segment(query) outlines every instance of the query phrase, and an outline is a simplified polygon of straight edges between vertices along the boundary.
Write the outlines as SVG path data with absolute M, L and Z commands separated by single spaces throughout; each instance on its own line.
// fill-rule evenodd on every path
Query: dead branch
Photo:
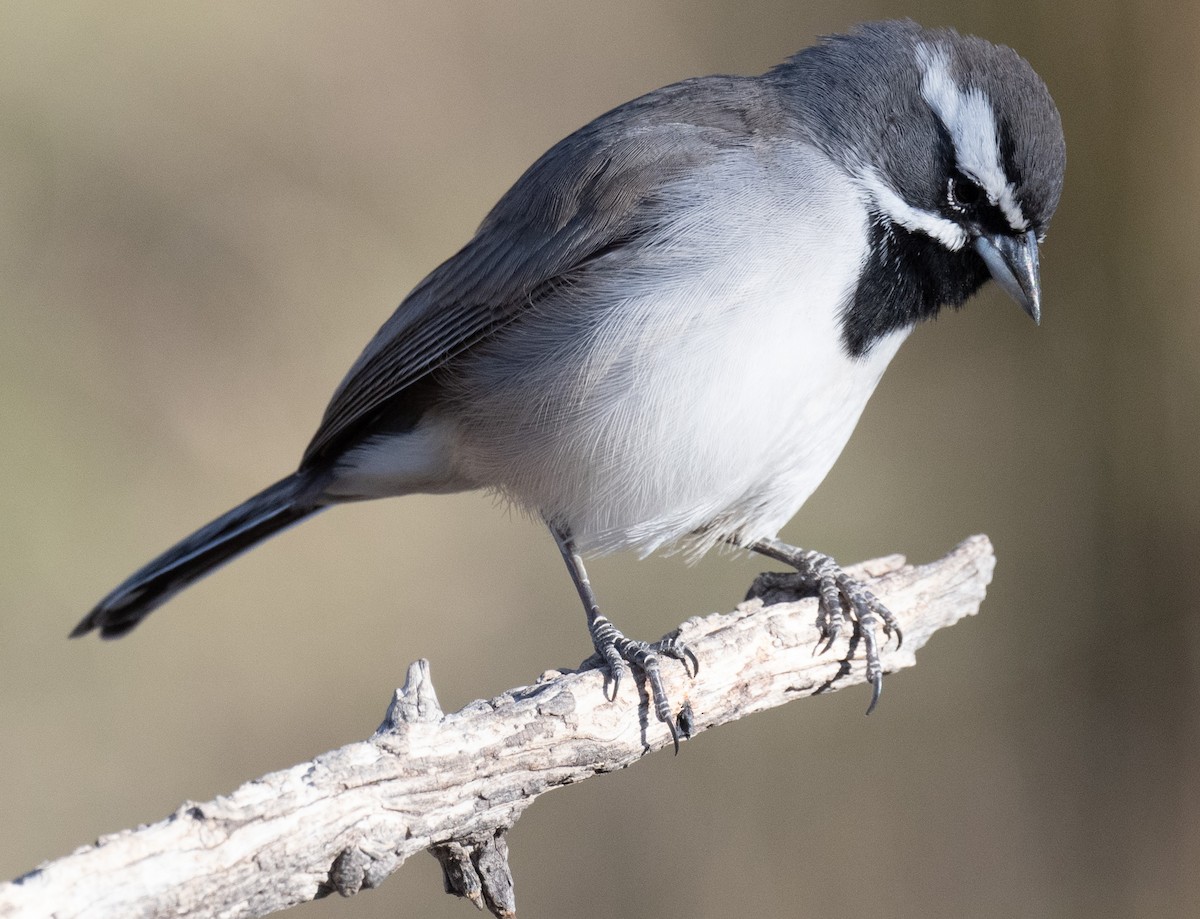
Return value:
M 549 671 L 535 683 L 445 715 L 439 707 L 425 660 L 410 665 L 405 686 L 396 692 L 384 722 L 372 737 L 249 782 L 230 794 L 205 803 L 186 803 L 163 821 L 107 836 L 0 887 L 0 917 L 117 918 L 143 917 L 259 917 L 335 892 L 346 896 L 378 885 L 412 855 L 428 848 L 443 865 L 447 889 L 507 917 L 515 911 L 505 834 L 541 793 L 624 767 L 672 741 L 669 730 L 649 713 L 645 685 L 623 687 L 615 702 L 606 698 L 604 677 L 591 660 L 582 671 Z M 815 657 L 815 599 L 790 602 L 789 576 L 769 574 L 757 580 L 752 598 L 730 613 L 690 619 L 679 630 L 703 665 L 692 680 L 677 661 L 663 661 L 667 690 L 681 710 L 680 725 L 686 736 L 795 699 L 864 682 L 864 668 L 852 653 L 853 637 L 844 637 L 826 653 Z M 882 660 L 888 672 L 915 664 L 915 654 L 935 631 L 978 611 L 995 564 L 988 538 L 975 535 L 938 562 L 913 568 L 898 555 L 865 563 L 855 569 L 899 617 L 905 633 L 902 649 L 889 642 Z

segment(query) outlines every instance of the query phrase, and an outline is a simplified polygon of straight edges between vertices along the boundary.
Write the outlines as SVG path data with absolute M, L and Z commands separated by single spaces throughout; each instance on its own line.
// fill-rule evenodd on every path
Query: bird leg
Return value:
M 873 689 L 867 714 L 871 713 L 878 703 L 882 689 L 882 666 L 880 661 L 877 628 L 881 622 L 885 640 L 895 634 L 898 648 L 902 643 L 903 635 L 894 614 L 862 583 L 849 575 L 830 556 L 814 551 L 797 548 L 773 538 L 765 538 L 746 546 L 753 551 L 793 567 L 807 587 L 816 590 L 818 597 L 817 627 L 819 635 L 816 653 L 825 653 L 837 638 L 849 615 L 857 634 L 864 643 L 868 677 Z
M 588 629 L 597 652 L 605 663 L 612 686 L 610 699 L 615 700 L 620 682 L 630 665 L 642 671 L 648 681 L 656 717 L 667 725 L 671 732 L 676 754 L 679 750 L 680 734 L 662 681 L 660 658 L 665 656 L 682 662 L 689 676 L 695 677 L 699 669 L 698 658 L 676 635 L 670 635 L 656 642 L 645 642 L 628 638 L 600 611 L 581 557 L 567 529 L 551 525 L 550 528 L 569 571 L 586 613 Z

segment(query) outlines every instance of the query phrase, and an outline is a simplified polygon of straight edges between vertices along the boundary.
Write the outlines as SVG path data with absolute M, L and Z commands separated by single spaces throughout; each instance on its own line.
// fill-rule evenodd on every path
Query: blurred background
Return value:
M 447 711 L 579 661 L 589 651 L 576 598 L 548 534 L 484 496 L 413 498 L 338 509 L 278 538 L 175 600 L 124 642 L 66 641 L 66 633 L 104 592 L 171 542 L 293 468 L 340 376 L 407 289 L 464 242 L 495 199 L 549 144 L 613 105 L 670 81 L 710 72 L 759 73 L 822 35 L 866 19 L 907 15 L 1014 45 L 1047 80 L 1062 112 L 1069 147 L 1066 192 L 1042 256 L 1045 320 L 1038 330 L 996 289 L 913 336 L 894 364 L 835 471 L 783 536 L 851 561 L 897 551 L 929 561 L 974 531 L 991 534 L 1000 564 L 981 615 L 934 638 L 915 669 L 890 677 L 880 709 L 866 720 L 864 688 L 789 706 L 698 737 L 683 750 L 539 800 L 510 836 L 523 916 L 1180 917 L 1200 915 L 1200 563 L 1199 411 L 1200 7 L 1196 3 L 922 2 L 687 0 L 52 4 L 11 0 L 0 7 L 0 559 L 0 877 L 12 877 L 84 843 L 371 734 L 411 659 L 426 656 Z M 761 562 L 713 556 L 692 569 L 675 559 L 606 558 L 591 571 L 609 613 L 640 637 L 738 602 Z M 471 908 L 444 895 L 434 859 L 420 857 L 374 891 L 297 908 L 305 917 L 466 916 Z

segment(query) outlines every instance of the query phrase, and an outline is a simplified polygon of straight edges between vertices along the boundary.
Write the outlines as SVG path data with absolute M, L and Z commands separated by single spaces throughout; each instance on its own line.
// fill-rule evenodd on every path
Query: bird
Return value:
M 761 75 L 696 77 L 657 89 L 599 116 L 550 148 L 501 197 L 466 244 L 418 283 L 372 338 L 336 390 L 296 470 L 153 559 L 104 597 L 70 633 L 122 637 L 174 594 L 270 536 L 338 504 L 410 494 L 488 490 L 544 521 L 557 544 L 584 608 L 592 645 L 607 673 L 612 699 L 631 668 L 644 674 L 656 718 L 668 725 L 678 753 L 680 722 L 663 687 L 662 661 L 676 658 L 693 678 L 701 663 L 676 634 L 652 643 L 629 638 L 602 613 L 583 560 L 618 550 L 683 552 L 693 559 L 718 546 L 752 551 L 785 564 L 818 596 L 817 631 L 824 650 L 849 626 L 861 639 L 874 709 L 882 688 L 881 641 L 903 640 L 895 615 L 829 555 L 784 544 L 777 534 L 827 476 L 897 349 L 917 325 L 962 304 L 992 279 L 1037 323 L 1041 317 L 1039 250 L 1062 193 L 1066 148 L 1060 116 L 1044 81 L 1016 51 L 983 39 L 906 20 L 866 23 L 813 44 Z

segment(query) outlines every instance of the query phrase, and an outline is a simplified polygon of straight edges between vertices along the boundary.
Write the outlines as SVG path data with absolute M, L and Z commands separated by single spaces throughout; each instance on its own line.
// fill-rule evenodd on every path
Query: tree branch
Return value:
M 536 682 L 445 716 L 438 705 L 427 661 L 414 662 L 376 735 L 283 771 L 268 774 L 208 803 L 186 803 L 164 821 L 104 837 L 0 887 L 0 918 L 23 917 L 258 917 L 332 893 L 347 895 L 378 885 L 411 855 L 428 848 L 442 863 L 448 889 L 503 917 L 515 911 L 505 835 L 535 798 L 546 791 L 627 766 L 671 741 L 670 730 L 651 715 L 642 679 L 610 702 L 595 660 L 581 671 L 549 671 Z M 864 667 L 853 655 L 854 637 L 843 637 L 827 653 L 815 656 L 815 599 L 794 600 L 789 575 L 761 575 L 749 600 L 730 613 L 690 619 L 679 630 L 703 665 L 693 680 L 676 661 L 663 661 L 665 687 L 680 710 L 683 733 L 688 736 L 788 701 L 864 682 Z M 978 611 L 995 563 L 987 537 L 975 535 L 938 562 L 912 568 L 896 555 L 852 568 L 896 614 L 904 628 L 904 646 L 884 648 L 883 665 L 888 672 L 915 664 L 915 654 L 935 631 Z

